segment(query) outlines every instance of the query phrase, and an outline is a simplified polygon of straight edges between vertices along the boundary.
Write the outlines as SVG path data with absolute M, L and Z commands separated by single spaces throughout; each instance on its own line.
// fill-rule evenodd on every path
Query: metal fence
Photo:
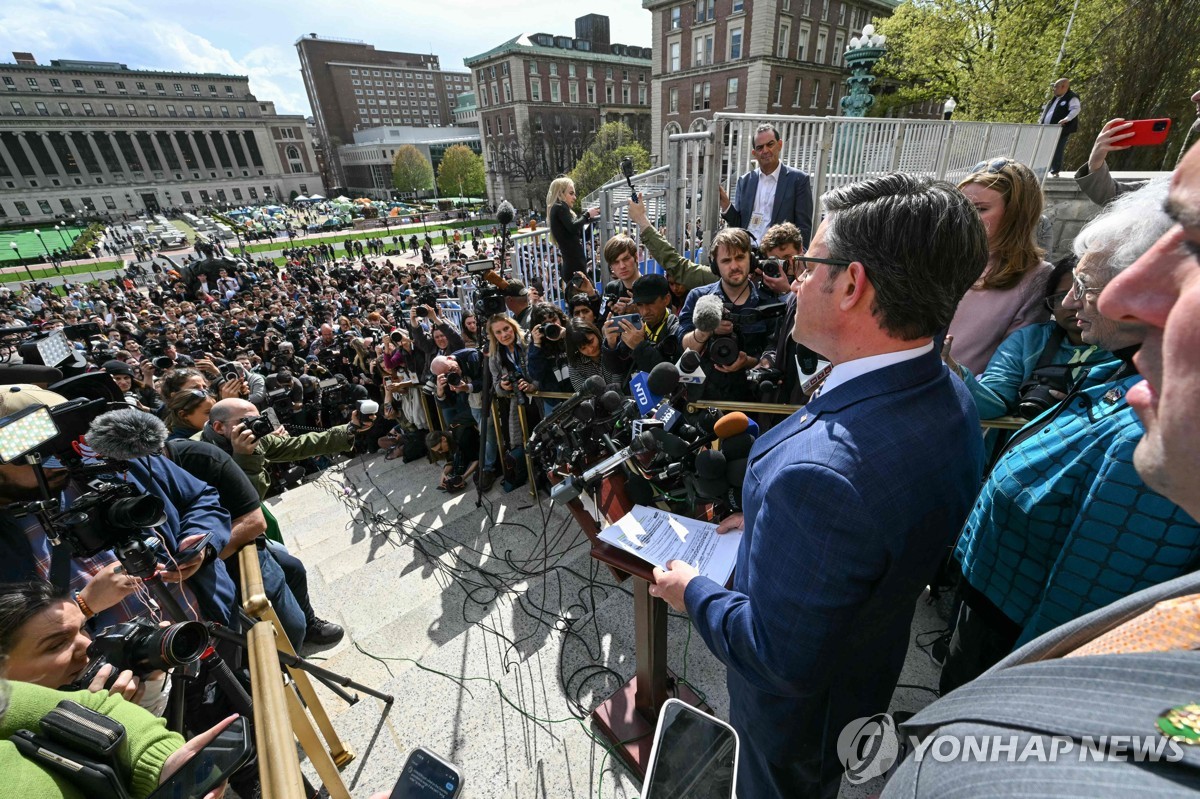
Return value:
M 921 174 L 958 183 L 978 162 L 1005 156 L 1028 165 L 1041 180 L 1045 177 L 1060 131 L 1059 127 L 1023 124 L 872 118 L 782 116 L 717 113 L 705 130 L 669 135 L 665 164 L 632 177 L 634 188 L 643 198 L 651 221 L 664 229 L 667 240 L 695 261 L 700 258 L 720 224 L 718 203 L 704 200 L 717 197 L 720 185 L 733 197 L 738 176 L 755 168 L 752 148 L 754 133 L 759 124 L 769 122 L 779 130 L 783 144 L 781 162 L 809 173 L 815 201 L 827 191 L 864 179 L 893 172 Z M 640 240 L 640 232 L 630 228 L 627 211 L 630 189 L 624 178 L 618 176 L 583 199 L 582 207 L 600 206 L 600 219 L 584 246 L 598 291 L 608 273 L 600 252 L 604 241 L 622 231 Z M 540 277 L 549 300 L 564 301 L 557 284 L 559 253 L 544 229 L 514 236 L 516 272 L 525 283 Z M 639 247 L 639 260 L 643 273 L 663 271 Z M 814 230 L 821 217 L 820 202 L 814 202 Z

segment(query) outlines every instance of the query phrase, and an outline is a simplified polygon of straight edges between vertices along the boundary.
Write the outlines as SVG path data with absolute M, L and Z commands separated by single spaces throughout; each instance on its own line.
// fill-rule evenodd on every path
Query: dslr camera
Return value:
M 253 417 L 244 417 L 239 421 L 254 435 L 257 440 L 273 433 L 275 428 L 270 419 L 265 416 L 257 416 Z
M 1023 418 L 1030 420 L 1058 405 L 1061 401 L 1053 396 L 1051 392 L 1056 391 L 1068 396 L 1076 385 L 1071 373 L 1080 365 L 1053 364 L 1036 368 L 1018 390 L 1017 413 Z
M 740 330 L 741 326 L 769 320 L 783 316 L 786 310 L 786 305 L 782 301 L 748 309 L 737 310 L 727 304 L 722 315 L 722 321 L 730 321 L 733 325 L 733 331 L 727 334 L 713 336 L 709 339 L 706 350 L 707 357 L 716 365 L 730 366 L 736 363 L 743 348 Z
M 195 621 L 180 622 L 162 628 L 148 618 L 136 618 L 130 621 L 106 628 L 97 635 L 87 649 L 89 664 L 69 688 L 82 690 L 87 689 L 104 664 L 110 664 L 115 668 L 109 679 L 115 679 L 120 671 L 129 670 L 139 677 L 144 677 L 153 672 L 191 664 L 199 659 L 210 645 L 210 635 L 205 625 Z

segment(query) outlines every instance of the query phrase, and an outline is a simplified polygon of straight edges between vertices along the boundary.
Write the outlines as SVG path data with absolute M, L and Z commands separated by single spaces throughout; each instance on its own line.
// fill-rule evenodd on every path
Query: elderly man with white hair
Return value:
M 1083 340 L 1118 355 L 1125 363 L 1106 383 L 1072 392 L 1060 405 L 1035 419 L 1013 437 L 987 479 L 954 551 L 963 573 L 963 603 L 942 675 L 943 694 L 974 678 L 1018 646 L 1055 627 L 1144 588 L 1200 568 L 1200 526 L 1182 509 L 1146 486 L 1133 467 L 1133 452 L 1144 430 L 1125 396 L 1141 379 L 1131 361 L 1147 331 L 1138 321 L 1114 321 L 1101 315 L 1095 302 L 1105 286 L 1153 245 L 1173 225 L 1162 207 L 1168 184 L 1160 180 L 1113 203 L 1080 232 L 1074 245 L 1079 261 L 1064 306 L 1075 309 Z

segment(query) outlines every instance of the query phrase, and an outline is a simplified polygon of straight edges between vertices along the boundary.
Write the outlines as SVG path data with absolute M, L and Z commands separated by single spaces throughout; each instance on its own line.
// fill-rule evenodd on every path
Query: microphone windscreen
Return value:
M 592 375 L 585 380 L 580 392 L 588 396 L 597 396 L 603 393 L 606 389 L 606 385 L 603 378 L 599 375 Z
M 496 219 L 502 226 L 506 226 L 512 222 L 515 217 L 515 208 L 510 202 L 504 200 L 497 206 Z
M 726 475 L 727 467 L 727 461 L 723 453 L 717 450 L 702 450 L 696 454 L 695 463 L 695 472 L 697 476 L 706 479 L 713 479 L 722 478 Z
M 719 499 L 724 497 L 728 491 L 729 487 L 728 483 L 723 474 L 720 478 L 713 479 L 698 477 L 694 477 L 692 481 L 697 495 L 703 498 L 710 499 Z
M 700 332 L 711 333 L 720 325 L 724 311 L 724 306 L 720 298 L 715 295 L 710 294 L 702 296 L 698 299 L 694 308 L 692 320 L 695 328 Z
M 660 428 L 653 428 L 651 432 L 657 442 L 658 450 L 662 452 L 666 455 L 673 461 L 677 461 L 685 457 L 690 449 L 687 443 L 677 436 L 667 432 Z
M 662 362 L 653 367 L 647 378 L 647 387 L 654 394 L 660 397 L 668 397 L 674 393 L 680 382 L 680 371 L 674 364 L 667 362 Z
M 101 456 L 112 459 L 126 461 L 150 455 L 160 454 L 168 437 L 168 432 L 163 422 L 153 415 L 134 408 L 127 408 L 100 414 L 92 423 L 86 435 L 86 443 Z
M 592 400 L 584 400 L 570 412 L 572 416 L 577 421 L 586 423 L 592 420 L 595 415 L 595 408 Z
M 622 395 L 616 391 L 609 390 L 600 396 L 598 402 L 600 407 L 604 414 L 610 415 L 619 409 L 622 403 Z
M 743 485 L 747 467 L 747 459 L 741 458 L 727 462 L 726 480 L 731 487 L 740 489 Z
M 727 461 L 732 461 L 747 458 L 753 446 L 755 440 L 753 436 L 744 432 L 737 435 L 721 440 L 721 449 L 724 453 Z
M 696 350 L 685 350 L 680 359 L 679 365 L 680 371 L 693 372 L 700 368 L 701 362 L 701 356 Z
M 748 429 L 750 420 L 744 413 L 737 411 L 725 414 L 716 421 L 713 426 L 713 431 L 718 438 L 725 439 L 743 433 Z

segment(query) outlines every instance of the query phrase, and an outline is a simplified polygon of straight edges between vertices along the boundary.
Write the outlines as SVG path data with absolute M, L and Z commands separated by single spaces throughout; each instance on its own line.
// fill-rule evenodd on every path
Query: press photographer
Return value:
M 660 363 L 677 361 L 683 350 L 679 335 L 679 318 L 670 311 L 671 294 L 667 279 L 662 275 L 650 274 L 637 278 L 632 288 L 632 304 L 637 313 L 627 316 L 610 316 L 604 327 L 605 341 L 602 355 L 613 372 L 649 372 Z

